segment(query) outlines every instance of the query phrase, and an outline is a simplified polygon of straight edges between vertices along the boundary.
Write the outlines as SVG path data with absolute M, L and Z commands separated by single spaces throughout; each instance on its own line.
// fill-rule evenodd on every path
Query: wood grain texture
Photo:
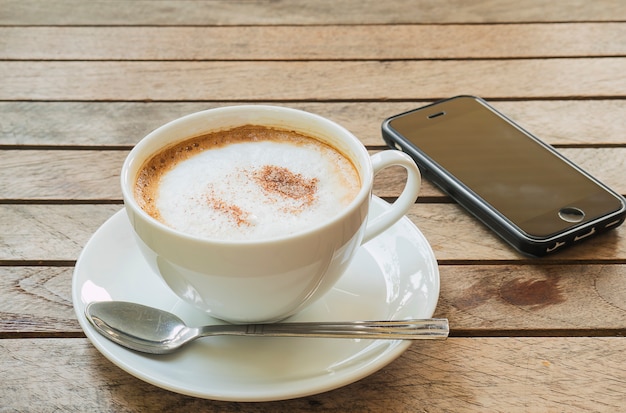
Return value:
M 603 235 L 586 241 L 578 247 L 541 259 L 532 259 L 519 254 L 456 204 L 415 204 L 407 215 L 424 234 L 441 264 L 465 264 L 482 265 L 492 263 L 522 263 L 539 265 L 553 263 L 623 263 L 626 259 L 626 227 L 622 227 Z M 121 205 L 9 205 L 0 205 L 0 261 L 7 263 L 58 261 L 69 262 L 76 260 L 87 240 L 108 218 L 121 209 Z
M 0 293 L 0 339 L 28 334 L 45 334 L 62 337 L 72 334 L 76 335 L 82 333 L 73 309 L 71 291 L 73 267 L 40 266 L 24 267 L 9 267 L 1 266 L 0 271 L 0 285 L 3 289 Z
M 359 60 L 398 59 L 448 59 L 560 57 L 621 56 L 626 55 L 626 23 L 575 23 L 569 24 L 426 25 L 274 26 L 192 27 L 0 27 L 0 59 L 9 60 Z
M 0 197 L 10 199 L 27 199 L 37 194 L 43 199 L 92 200 L 121 199 L 120 178 L 120 170 L 128 151 L 73 151 L 51 150 L 44 151 L 38 150 L 28 151 L 16 150 L 0 151 L 0 162 L 3 166 L 0 176 L 4 177 L 0 181 Z M 20 179 L 30 181 L 30 188 L 21 187 Z
M 582 59 L 556 59 L 452 61 L 272 62 L 189 62 L 163 61 L 156 64 L 152 62 L 43 62 L 0 61 L 0 100 L 157 101 L 195 100 L 200 101 L 279 101 L 292 100 L 301 101 L 386 100 L 428 100 L 460 94 L 474 94 L 487 98 L 525 99 L 546 97 L 555 98 L 606 98 L 626 96 L 626 58 Z
M 242 2 L 202 0 L 162 1 L 139 0 L 120 7 L 116 1 L 99 0 L 87 3 L 79 0 L 59 0 L 52 2 L 41 0 L 1 0 L 0 5 L 0 24 L 17 25 L 190 25 L 329 24 L 375 24 L 483 22 L 525 22 L 626 21 L 626 13 L 620 0 L 601 0 L 590 2 L 583 0 L 570 0 L 565 7 L 559 2 L 545 2 L 541 0 L 526 1 L 523 8 L 514 0 L 492 0 L 474 3 L 461 0 L 430 0 L 418 2 L 407 0 L 390 0 L 383 2 L 375 0 L 337 2 L 332 0 L 324 0 L 312 2 L 306 0 Z
M 302 412 L 320 411 L 331 412 L 359 411 L 364 412 L 429 412 L 433 411 L 476 412 L 492 411 L 513 412 L 544 411 L 593 412 L 612 412 L 621 410 L 624 394 L 626 354 L 623 350 L 625 338 L 452 338 L 444 342 L 422 342 L 413 344 L 400 358 L 373 375 L 340 389 L 309 397 L 279 402 L 259 403 L 232 403 L 198 399 L 175 394 L 145 383 L 124 372 L 100 355 L 86 339 L 0 340 L 0 371 L 5 383 L 0 388 L 0 397 L 9 411 L 31 410 L 35 401 L 44 402 L 48 410 L 114 412 L 151 411 L 156 405 L 169 411 L 244 412 L 254 413 L 279 411 Z
M 10 262 L 17 262 L 24 261 L 34 263 L 41 261 L 73 261 L 77 259 L 80 252 L 93 233 L 110 217 L 123 207 L 119 205 L 62 205 L 0 205 L 0 260 Z
M 25 145 L 62 147 L 67 146 L 95 147 L 120 146 L 131 147 L 152 130 L 165 123 L 190 113 L 222 106 L 238 104 L 242 102 L 157 102 L 147 103 L 125 102 L 0 102 L 0 146 Z M 544 101 L 531 100 L 527 101 L 501 101 L 491 102 L 493 106 L 551 145 L 586 146 L 626 145 L 626 136 L 623 132 L 626 128 L 626 100 L 566 100 Z M 405 102 L 362 102 L 330 103 L 306 102 L 273 103 L 319 114 L 337 122 L 351 131 L 367 146 L 384 146 L 380 129 L 382 121 L 387 117 L 422 106 L 431 102 L 410 100 Z
M 437 314 L 447 316 L 457 334 L 484 334 L 488 331 L 498 331 L 502 334 L 517 334 L 524 331 L 549 331 L 549 334 L 566 335 L 580 331 L 585 334 L 625 336 L 626 332 L 626 289 L 620 286 L 624 271 L 619 265 L 551 265 L 537 261 L 530 265 L 518 265 L 514 264 L 469 266 L 463 265 L 441 265 L 441 291 Z

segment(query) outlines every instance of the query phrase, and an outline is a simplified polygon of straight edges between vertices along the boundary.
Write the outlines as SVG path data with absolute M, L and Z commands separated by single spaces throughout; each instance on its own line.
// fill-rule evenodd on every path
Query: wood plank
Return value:
M 36 333 L 40 335 L 44 333 L 53 336 L 74 335 L 82 333 L 74 312 L 71 293 L 73 267 L 53 267 L 43 266 L 21 267 L 2 267 L 0 269 L 0 284 L 2 288 L 0 295 L 0 338 Z
M 42 151 L 32 150 L 9 150 L 0 152 L 0 163 L 3 167 L 0 171 L 0 198 L 11 199 L 26 199 L 36 197 L 40 199 L 99 200 L 113 199 L 120 200 L 121 196 L 119 177 L 121 167 L 128 152 L 124 151 L 79 151 L 47 150 Z M 26 182 L 30 183 L 24 188 L 19 187 Z
M 522 8 L 515 0 L 494 0 L 478 2 L 450 0 L 413 2 L 409 0 L 389 0 L 382 2 L 376 0 L 346 1 L 320 0 L 313 2 L 305 0 L 286 1 L 232 2 L 227 0 L 215 1 L 208 0 L 200 1 L 166 1 L 134 0 L 121 8 L 117 2 L 102 0 L 86 2 L 79 0 L 1 0 L 0 5 L 0 24 L 7 25 L 239 25 L 284 24 L 294 25 L 311 24 L 374 24 L 483 22 L 523 22 L 626 21 L 626 12 L 620 0 L 599 0 L 591 2 L 584 0 L 569 0 L 565 8 L 561 2 L 547 2 L 540 0 L 527 0 Z
M 239 103 L 169 102 L 137 103 L 128 102 L 0 102 L 0 145 L 79 146 L 131 146 L 155 128 L 174 119 L 194 112 Z M 553 101 L 501 101 L 491 102 L 493 106 L 545 141 L 553 145 L 626 145 L 626 137 L 623 133 L 626 128 L 626 100 L 559 100 Z M 292 102 L 278 104 L 319 114 L 337 122 L 353 132 L 366 146 L 384 146 L 380 130 L 381 122 L 387 117 L 425 105 L 429 101 L 411 101 L 407 102 L 368 102 L 340 103 Z
M 487 99 L 572 98 L 603 98 L 626 96 L 626 58 L 581 59 L 550 59 L 450 61 L 273 62 L 46 62 L 0 61 L 0 100 L 159 101 L 178 101 L 182 100 L 213 101 L 357 100 L 409 100 L 418 98 L 428 100 L 464 93 L 476 94 Z
M 31 410 L 34 402 L 51 410 L 74 411 L 144 411 L 153 410 L 221 412 L 226 411 L 249 412 L 285 411 L 308 412 L 312 409 L 333 412 L 383 410 L 387 412 L 428 411 L 480 412 L 489 411 L 524 412 L 530 411 L 607 412 L 619 411 L 623 406 L 626 377 L 623 367 L 626 363 L 625 338 L 451 338 L 444 342 L 416 342 L 400 358 L 378 372 L 346 387 L 314 396 L 279 402 L 253 403 L 216 402 L 179 395 L 145 383 L 122 371 L 98 353 L 86 339 L 0 340 L 0 372 L 4 378 L 0 387 L 0 396 L 6 409 L 18 411 Z
M 433 249 L 439 262 L 446 265 L 468 263 L 481 264 L 498 263 L 502 264 L 511 263 L 549 264 L 558 263 L 623 263 L 626 258 L 626 226 L 586 241 L 579 246 L 542 259 L 532 259 L 519 254 L 456 204 L 415 204 L 407 215 L 423 233 Z M 10 205 L 0 205 L 0 259 L 5 265 L 46 261 L 70 262 L 76 259 L 86 242 L 102 223 L 120 209 L 121 205 Z
M 25 150 L 13 149 L 0 151 L 0 199 L 11 200 L 121 200 L 119 174 L 128 150 Z M 562 148 L 560 152 L 619 193 L 626 194 L 626 183 L 623 179 L 623 171 L 626 166 L 626 148 Z M 375 182 L 374 193 L 382 197 L 397 197 L 404 185 L 404 174 L 399 172 L 397 168 L 390 168 L 379 173 Z M 426 198 L 443 198 L 443 193 L 426 181 L 420 196 Z
M 0 205 L 0 260 L 4 261 L 15 262 L 25 261 L 30 263 L 42 261 L 73 261 L 77 259 L 80 252 L 91 236 L 108 218 L 121 209 L 122 205 Z
M 626 332 L 626 289 L 623 285 L 624 267 L 617 265 L 542 265 L 541 260 L 529 265 L 440 265 L 441 290 L 436 315 L 448 318 L 455 334 L 474 334 L 479 335 L 495 331 L 505 334 L 526 334 L 530 331 L 546 331 L 558 335 L 576 334 L 576 330 L 587 332 L 594 331 L 599 335 L 605 334 L 623 336 Z
M 626 55 L 626 27 L 626 23 L 576 23 L 572 24 L 524 24 L 482 25 L 302 26 L 185 27 L 0 27 L 0 59 L 7 60 L 322 60 L 437 59 L 560 57 L 621 56 Z
M 626 335 L 626 288 L 621 288 L 624 268 L 614 265 L 542 265 L 539 260 L 535 265 L 440 265 L 441 291 L 435 316 L 449 318 L 452 335 L 495 335 L 506 336 L 523 334 L 558 335 L 592 334 L 614 336 Z M 73 310 L 71 294 L 73 267 L 40 266 L 26 267 L 0 266 L 0 338 L 9 338 L 38 335 L 59 336 L 80 334 L 81 330 Z

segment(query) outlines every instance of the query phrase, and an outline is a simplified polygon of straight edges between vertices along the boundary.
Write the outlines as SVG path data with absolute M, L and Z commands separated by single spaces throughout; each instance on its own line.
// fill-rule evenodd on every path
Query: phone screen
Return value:
M 558 213 L 565 208 L 574 208 L 585 213 L 581 223 L 620 209 L 622 205 L 618 199 L 591 179 L 568 164 L 541 144 L 474 98 L 464 97 L 453 99 L 403 115 L 390 121 L 390 126 L 410 141 L 425 155 L 460 181 L 467 187 L 525 232 L 531 236 L 544 237 L 569 227 L 573 224 L 565 220 Z

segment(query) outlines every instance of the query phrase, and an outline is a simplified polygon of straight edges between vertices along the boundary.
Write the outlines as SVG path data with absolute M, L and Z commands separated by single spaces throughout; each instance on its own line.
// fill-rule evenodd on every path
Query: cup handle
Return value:
M 407 180 L 404 188 L 402 192 L 395 202 L 391 204 L 388 209 L 371 221 L 368 221 L 362 243 L 369 241 L 389 228 L 405 215 L 417 199 L 421 184 L 421 175 L 419 170 L 412 158 L 404 153 L 396 150 L 387 150 L 374 154 L 371 159 L 374 175 L 382 169 L 392 166 L 402 166 L 407 172 Z

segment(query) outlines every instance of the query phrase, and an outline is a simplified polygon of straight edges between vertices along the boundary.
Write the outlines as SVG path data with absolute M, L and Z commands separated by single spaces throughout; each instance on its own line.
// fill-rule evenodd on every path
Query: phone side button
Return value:
M 552 246 L 547 248 L 546 251 L 548 253 L 552 252 L 561 247 L 565 245 L 567 243 L 563 242 L 558 242 L 558 241 Z
M 596 231 L 595 227 L 592 227 L 590 231 L 584 234 L 575 236 L 574 240 L 575 242 L 583 239 L 590 236 L 594 235 Z
M 605 225 L 605 228 L 609 228 L 613 226 L 615 226 L 621 224 L 622 220 L 621 218 L 614 221 L 610 222 Z

